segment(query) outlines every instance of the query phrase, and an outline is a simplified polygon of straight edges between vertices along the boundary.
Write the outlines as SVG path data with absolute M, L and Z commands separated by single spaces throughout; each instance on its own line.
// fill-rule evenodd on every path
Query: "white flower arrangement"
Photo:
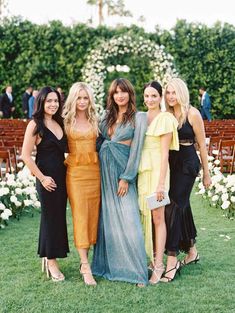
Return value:
M 23 212 L 27 212 L 33 215 L 34 210 L 40 208 L 40 202 L 38 201 L 38 197 L 35 186 L 35 178 L 30 173 L 27 167 L 24 167 L 21 171 L 16 174 L 7 174 L 4 180 L 0 179 L 0 228 L 4 228 L 8 224 L 7 222 L 10 216 L 14 217 L 18 219 Z
M 231 219 L 234 219 L 235 211 L 235 175 L 229 175 L 225 176 L 220 170 L 220 161 L 212 156 L 208 157 L 208 158 L 211 177 L 212 183 L 208 190 L 205 189 L 202 183 L 203 173 L 201 169 L 199 179 L 197 179 L 197 183 L 198 191 L 196 194 L 202 195 L 209 201 L 210 205 L 221 209 L 224 211 L 224 215 Z M 213 153 L 216 157 L 218 155 L 217 150 L 213 150 Z
M 169 54 L 165 52 L 165 46 L 160 46 L 148 39 L 141 37 L 136 38 L 129 35 L 124 35 L 119 37 L 114 37 L 108 41 L 103 40 L 99 46 L 91 51 L 87 58 L 87 60 L 82 70 L 83 80 L 91 86 L 94 92 L 96 106 L 99 113 L 102 113 L 104 102 L 104 81 L 109 71 L 110 72 L 129 72 L 130 68 L 126 65 L 110 65 L 109 60 L 111 57 L 119 55 L 132 54 L 139 56 L 143 58 L 148 58 L 153 72 L 153 78 L 159 81 L 164 87 L 169 79 L 178 75 L 173 64 L 173 57 Z

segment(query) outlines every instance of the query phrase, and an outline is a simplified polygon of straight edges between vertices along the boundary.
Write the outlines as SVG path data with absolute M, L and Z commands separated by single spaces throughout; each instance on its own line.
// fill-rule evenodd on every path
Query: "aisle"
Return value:
M 38 231 L 39 215 L 33 218 L 24 217 L 19 221 L 14 221 L 4 230 L 0 232 L 0 312 L 9 313 L 45 313 L 76 313 L 95 312 L 99 313 L 127 312 L 170 313 L 233 312 L 234 304 L 232 300 L 235 286 L 234 262 L 235 258 L 235 231 L 234 222 L 221 217 L 222 212 L 206 206 L 201 197 L 194 195 L 192 200 L 198 232 L 198 248 L 201 258 L 200 263 L 182 269 L 182 275 L 170 284 L 160 284 L 154 287 L 138 288 L 131 284 L 111 282 L 99 279 L 97 288 L 85 287 L 79 274 L 79 261 L 72 240 L 72 228 L 70 211 L 68 210 L 68 226 L 71 253 L 67 259 L 61 261 L 61 267 L 66 277 L 66 281 L 57 284 L 47 280 L 40 270 L 40 262 L 36 255 Z

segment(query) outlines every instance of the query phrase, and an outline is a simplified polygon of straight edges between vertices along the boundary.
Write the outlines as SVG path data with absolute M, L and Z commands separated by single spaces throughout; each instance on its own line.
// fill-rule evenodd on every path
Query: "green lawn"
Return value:
M 197 265 L 191 265 L 182 269 L 181 276 L 171 283 L 167 284 L 160 283 L 156 286 L 150 286 L 146 288 L 138 288 L 130 283 L 110 282 L 99 278 L 97 288 L 85 286 L 79 273 L 79 260 L 72 240 L 72 226 L 70 212 L 68 210 L 68 227 L 71 253 L 67 259 L 60 261 L 61 268 L 66 277 L 66 281 L 59 283 L 54 283 L 46 278 L 41 272 L 39 259 L 36 254 L 38 234 L 39 213 L 32 218 L 25 215 L 20 221 L 12 220 L 6 229 L 0 231 L 0 312 L 9 313 L 32 313 L 46 312 L 53 313 L 73 313 L 101 312 L 106 313 L 120 312 L 181 313 L 205 313 L 216 312 L 220 313 L 235 312 L 234 294 L 235 286 L 235 275 L 234 271 L 235 257 L 235 222 L 222 217 L 222 211 L 209 207 L 200 196 L 192 195 L 192 202 L 196 223 L 198 230 L 198 241 L 197 245 L 201 259 Z

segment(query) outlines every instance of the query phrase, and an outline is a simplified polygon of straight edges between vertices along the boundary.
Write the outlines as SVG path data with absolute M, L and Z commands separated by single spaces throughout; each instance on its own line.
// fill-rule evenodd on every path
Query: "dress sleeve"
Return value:
M 168 133 L 172 133 L 172 139 L 170 147 L 170 150 L 179 150 L 179 143 L 177 127 L 178 127 L 178 122 L 174 116 L 171 113 L 167 112 L 163 112 L 156 118 L 155 122 L 154 120 L 148 129 L 147 134 L 147 135 L 157 137 Z
M 129 157 L 127 165 L 125 170 L 123 174 L 121 174 L 119 178 L 125 180 L 129 183 L 134 182 L 136 178 L 138 170 L 141 154 L 142 149 L 145 137 L 145 135 L 147 128 L 147 117 L 146 113 L 142 112 L 138 112 L 137 114 L 136 112 L 135 125 L 134 136 L 131 144 Z

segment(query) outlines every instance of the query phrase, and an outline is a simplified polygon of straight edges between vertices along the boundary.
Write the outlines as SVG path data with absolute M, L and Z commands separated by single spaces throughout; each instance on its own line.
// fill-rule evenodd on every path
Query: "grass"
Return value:
M 222 212 L 209 206 L 200 196 L 192 195 L 192 205 L 198 232 L 198 240 L 197 245 L 201 259 L 197 265 L 190 265 L 182 269 L 182 275 L 173 282 L 168 284 L 163 283 L 145 288 L 138 288 L 130 283 L 110 282 L 99 278 L 97 288 L 84 286 L 83 282 L 79 273 L 79 260 L 73 244 L 71 215 L 68 210 L 68 227 L 71 251 L 68 258 L 60 261 L 61 268 L 66 277 L 66 281 L 59 283 L 54 283 L 46 278 L 40 271 L 40 261 L 36 254 L 37 247 L 39 220 L 39 214 L 36 214 L 33 218 L 26 216 L 19 221 L 14 220 L 10 221 L 10 225 L 0 232 L 0 313 L 37 313 L 41 312 L 56 313 L 86 313 L 90 312 L 101 313 L 143 312 L 156 313 L 208 313 L 212 312 L 225 313 L 235 312 L 234 296 L 235 284 L 234 264 L 235 256 L 235 231 L 234 222 L 222 217 Z

